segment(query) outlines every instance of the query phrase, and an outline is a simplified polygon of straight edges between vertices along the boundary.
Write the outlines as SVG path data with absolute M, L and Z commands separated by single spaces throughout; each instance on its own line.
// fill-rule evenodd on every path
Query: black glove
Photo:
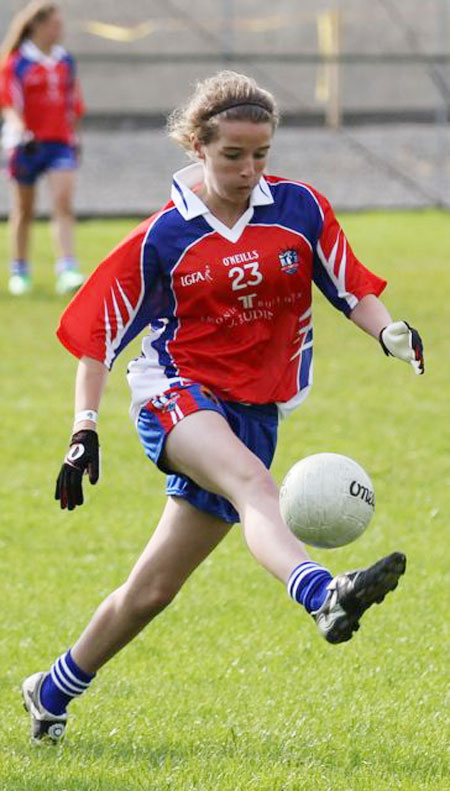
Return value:
M 32 156 L 38 153 L 39 149 L 39 143 L 36 139 L 31 139 L 26 142 L 22 144 L 23 151 L 28 155 Z
M 39 141 L 35 138 L 33 133 L 27 129 L 23 131 L 21 140 L 18 147 L 20 149 L 28 155 L 31 156 L 35 155 L 38 152 L 40 145 Z
M 88 474 L 90 483 L 95 485 L 99 479 L 100 469 L 100 449 L 97 431 L 86 429 L 74 433 L 71 439 L 69 450 L 65 458 L 56 483 L 55 499 L 60 501 L 61 509 L 73 510 L 78 505 L 82 505 L 84 501 L 82 487 L 82 474 Z

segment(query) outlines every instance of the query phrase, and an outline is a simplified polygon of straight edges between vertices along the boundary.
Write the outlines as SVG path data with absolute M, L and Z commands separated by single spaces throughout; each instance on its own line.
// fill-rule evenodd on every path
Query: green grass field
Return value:
M 396 318 L 406 318 L 420 329 L 426 346 L 427 376 L 418 378 L 407 365 L 384 357 L 377 345 L 316 296 L 315 312 L 316 348 L 314 390 L 306 403 L 282 428 L 273 472 L 279 481 L 295 459 L 324 449 L 354 456 L 374 477 L 378 510 L 366 534 L 346 549 L 312 552 L 335 572 L 368 563 L 397 548 L 408 553 L 408 571 L 395 594 L 365 616 L 361 630 L 350 643 L 334 647 L 323 642 L 309 617 L 289 600 L 284 589 L 248 556 L 238 526 L 190 580 L 172 606 L 100 673 L 89 693 L 73 705 L 67 737 L 61 748 L 31 747 L 18 691 L 23 677 L 47 666 L 72 643 L 101 599 L 121 582 L 154 527 L 164 500 L 164 478 L 145 459 L 127 412 L 126 361 L 136 353 L 137 342 L 123 353 L 110 378 L 99 425 L 103 451 L 103 478 L 97 488 L 86 488 L 86 505 L 72 513 L 60 512 L 53 498 L 54 482 L 70 435 L 75 361 L 58 343 L 53 332 L 65 301 L 54 295 L 49 232 L 45 223 L 35 226 L 35 293 L 18 301 L 6 295 L 6 265 L 0 281 L 0 305 L 2 320 L 1 385 L 1 603 L 0 675 L 2 710 L 0 729 L 0 790 L 18 791 L 443 791 L 450 787 L 447 758 L 448 622 L 449 394 L 448 295 L 450 291 L 450 215 L 431 211 L 420 213 L 373 213 L 344 216 L 341 221 L 363 262 L 390 281 L 384 300 Z M 133 224 L 128 221 L 80 223 L 77 244 L 86 269 L 91 269 Z M 6 262 L 6 227 L 0 225 L 0 261 Z

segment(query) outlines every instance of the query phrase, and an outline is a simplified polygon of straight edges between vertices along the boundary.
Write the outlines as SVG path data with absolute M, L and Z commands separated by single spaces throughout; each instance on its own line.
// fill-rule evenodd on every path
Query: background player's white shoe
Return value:
M 360 628 L 359 620 L 365 611 L 373 604 L 382 602 L 386 594 L 396 588 L 400 576 L 405 573 L 406 563 L 406 557 L 401 553 L 396 552 L 382 559 L 368 568 L 349 572 L 338 575 L 328 584 L 328 596 L 320 609 L 312 613 L 319 630 L 325 639 L 331 643 L 340 643 L 350 640 L 354 632 Z
M 9 293 L 15 296 L 21 296 L 25 294 L 30 293 L 32 289 L 32 283 L 30 275 L 26 274 L 14 274 L 10 276 L 8 284 L 8 289 Z
M 56 283 L 56 293 L 60 295 L 64 295 L 72 293 L 78 290 L 85 280 L 85 276 L 76 268 L 71 268 L 61 272 L 58 277 Z
M 54 715 L 47 711 L 42 705 L 40 701 L 40 691 L 43 681 L 47 674 L 44 672 L 38 672 L 26 678 L 22 685 L 22 691 L 24 707 L 30 716 L 31 726 L 31 740 L 36 743 L 39 743 L 43 740 L 49 741 L 54 744 L 60 742 L 64 735 L 67 718 L 67 714 Z

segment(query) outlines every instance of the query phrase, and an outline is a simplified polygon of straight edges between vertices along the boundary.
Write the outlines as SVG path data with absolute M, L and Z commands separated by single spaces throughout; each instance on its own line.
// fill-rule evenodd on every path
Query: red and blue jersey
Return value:
M 74 355 L 94 357 L 110 368 L 118 355 L 137 334 L 147 327 L 140 357 L 130 363 L 128 377 L 132 392 L 133 414 L 150 399 L 180 381 L 195 381 L 207 386 L 222 399 L 257 404 L 277 403 L 281 412 L 286 414 L 304 399 L 312 383 L 313 330 L 312 319 L 312 283 L 316 284 L 334 306 L 348 316 L 364 295 L 381 293 L 387 283 L 367 270 L 355 257 L 327 199 L 307 184 L 273 176 L 262 177 L 252 193 L 249 208 L 231 229 L 213 216 L 194 190 L 202 182 L 202 165 L 194 164 L 175 174 L 171 200 L 162 210 L 143 222 L 102 262 L 65 310 L 57 332 L 61 341 Z
M 21 46 L 8 57 L 0 73 L 0 105 L 4 108 L 11 107 L 15 109 L 23 116 L 26 128 L 32 132 L 36 139 L 44 141 L 57 141 L 70 144 L 74 144 L 74 122 L 85 113 L 79 85 L 76 76 L 76 66 L 73 58 L 62 46 L 54 46 L 50 55 L 46 55 L 30 40 L 25 40 Z

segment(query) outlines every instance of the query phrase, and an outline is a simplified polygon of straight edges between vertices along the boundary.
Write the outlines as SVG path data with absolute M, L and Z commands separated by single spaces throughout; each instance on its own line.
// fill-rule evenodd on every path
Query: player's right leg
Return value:
M 328 594 L 321 607 L 312 613 L 320 633 L 329 643 L 341 643 L 350 640 L 354 631 L 359 630 L 359 620 L 366 610 L 374 604 L 378 604 L 382 602 L 387 594 L 396 588 L 400 577 L 404 574 L 406 567 L 406 558 L 403 553 L 395 552 L 383 558 L 366 569 L 359 569 L 338 575 L 328 584 Z
M 165 466 L 191 478 L 202 488 L 226 498 L 231 502 L 239 514 L 247 546 L 258 562 L 285 584 L 294 566 L 310 559 L 304 546 L 289 530 L 282 519 L 279 507 L 279 494 L 276 482 L 261 460 L 236 436 L 223 416 L 212 410 L 203 410 L 187 416 L 174 427 L 167 437 L 164 453 Z
M 347 641 L 359 627 L 359 621 L 364 612 L 375 603 L 380 603 L 389 592 L 395 589 L 406 566 L 406 557 L 401 553 L 393 553 L 368 568 L 333 576 L 327 569 L 310 559 L 303 545 L 287 528 L 280 515 L 278 489 L 272 477 L 260 460 L 231 430 L 225 419 L 214 411 L 201 411 L 190 415 L 177 424 L 168 436 L 165 447 L 165 465 L 187 476 L 204 489 L 219 494 L 231 501 L 239 514 L 248 547 L 257 560 L 286 585 L 290 596 L 304 607 L 314 618 L 321 634 L 330 644 Z
M 56 271 L 57 278 L 56 285 L 56 290 L 60 295 L 73 293 L 81 286 L 85 278 L 80 271 L 74 252 L 74 227 L 75 221 L 73 209 L 75 182 L 75 159 L 73 159 L 73 166 L 68 169 L 63 168 L 64 161 L 57 167 L 58 162 L 54 162 L 48 172 L 48 182 L 50 189 L 52 204 L 52 227 L 57 254 Z M 67 145 L 68 153 L 72 150 Z M 68 162 L 70 166 L 70 155 Z
M 210 553 L 228 532 L 230 525 L 214 516 L 200 511 L 181 498 L 169 498 L 158 526 L 125 583 L 107 597 L 97 610 L 87 627 L 69 652 L 55 662 L 48 674 L 37 673 L 25 680 L 22 688 L 25 706 L 30 715 L 32 740 L 37 742 L 45 738 L 57 743 L 63 735 L 66 721 L 66 707 L 72 698 L 86 689 L 98 669 L 130 641 L 160 612 L 171 602 L 187 578 Z
M 11 183 L 11 193 L 12 203 L 9 218 L 9 225 L 11 248 L 10 276 L 8 286 L 9 292 L 15 296 L 20 296 L 27 293 L 31 290 L 31 275 L 28 260 L 30 231 L 35 199 L 35 183 L 22 183 L 12 178 Z

